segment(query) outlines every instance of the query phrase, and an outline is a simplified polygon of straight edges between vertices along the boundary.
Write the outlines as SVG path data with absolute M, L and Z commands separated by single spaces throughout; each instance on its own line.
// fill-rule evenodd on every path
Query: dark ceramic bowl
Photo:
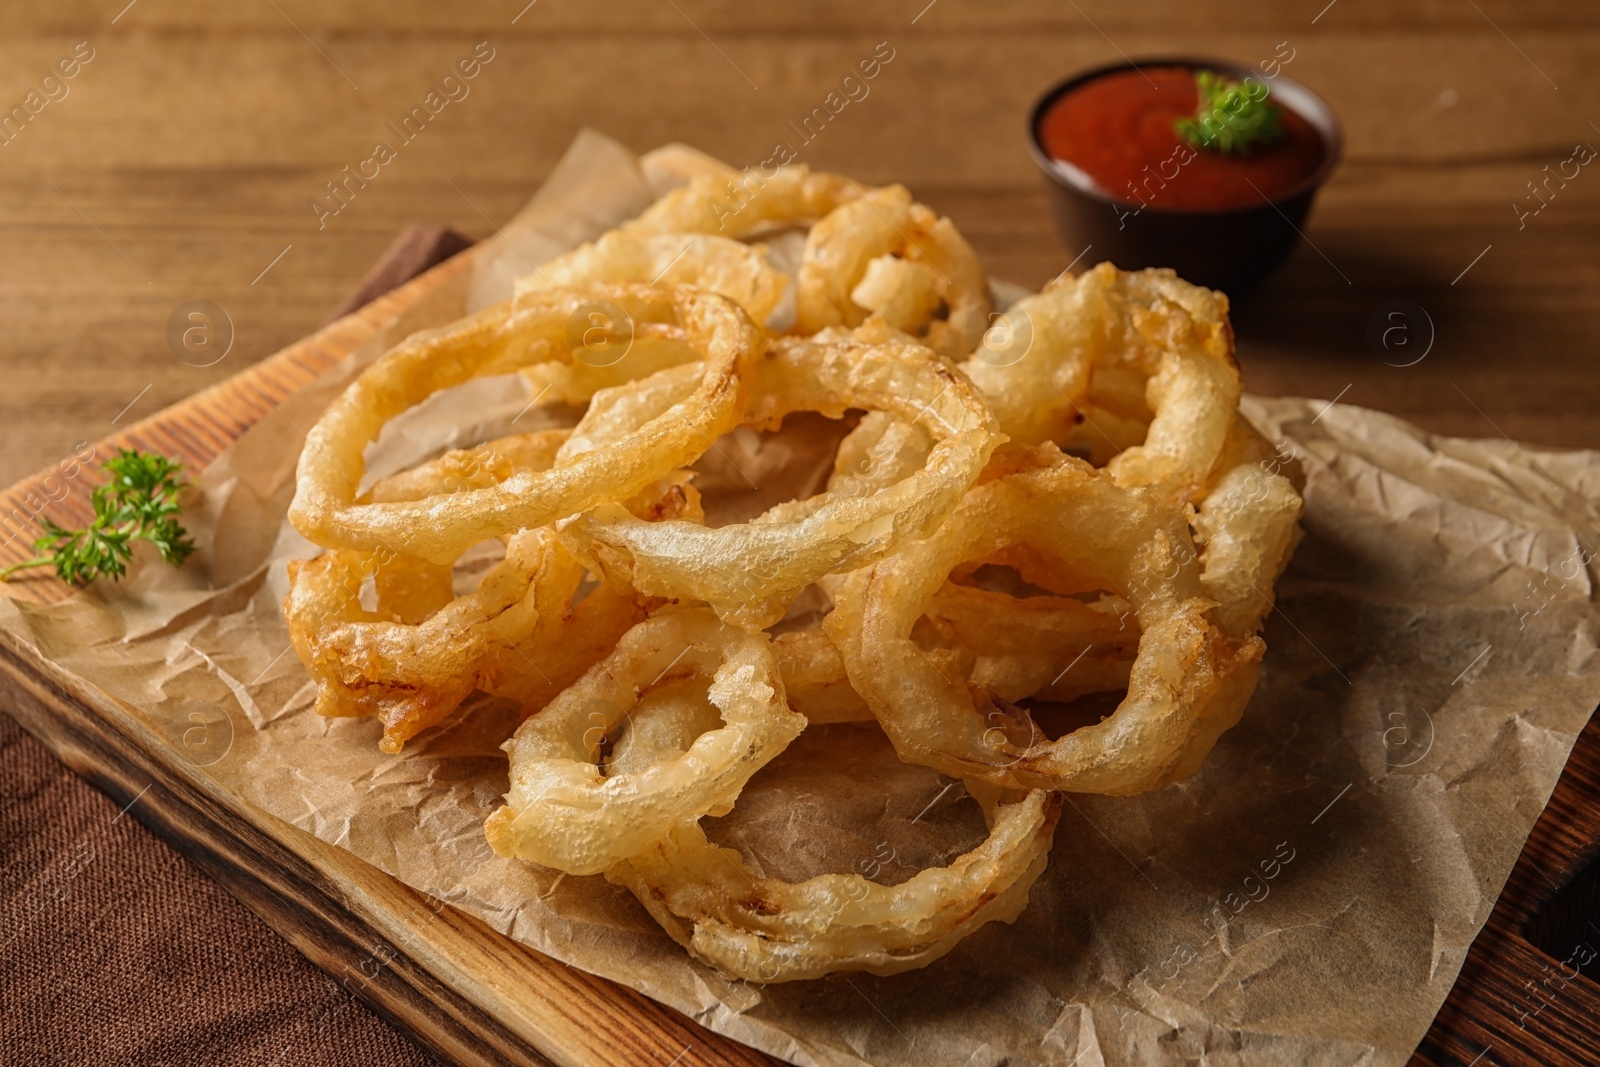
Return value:
M 1332 109 L 1309 89 L 1281 74 L 1269 80 L 1273 98 L 1305 119 L 1323 139 L 1326 157 L 1313 175 L 1275 199 L 1247 207 L 1204 210 L 1145 207 L 1133 214 L 1136 205 L 1104 194 L 1079 170 L 1045 154 L 1038 132 L 1043 116 L 1058 98 L 1101 76 L 1138 67 L 1181 67 L 1211 70 L 1238 80 L 1258 72 L 1235 63 L 1188 57 L 1160 57 L 1093 68 L 1059 83 L 1040 98 L 1030 113 L 1028 132 L 1031 153 L 1046 178 L 1052 212 L 1063 241 L 1074 255 L 1088 247 L 1087 263 L 1108 260 L 1124 270 L 1169 266 L 1186 280 L 1237 296 L 1251 289 L 1284 261 L 1297 243 L 1315 193 L 1337 165 L 1342 153 L 1342 133 Z

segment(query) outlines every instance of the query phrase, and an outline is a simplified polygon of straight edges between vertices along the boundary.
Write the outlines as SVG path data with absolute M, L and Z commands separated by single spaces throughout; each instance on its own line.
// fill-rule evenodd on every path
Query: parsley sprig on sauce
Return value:
M 1176 120 L 1174 130 L 1191 145 L 1231 156 L 1247 155 L 1253 148 L 1272 144 L 1283 136 L 1284 130 L 1279 108 L 1267 101 L 1270 89 L 1260 81 L 1245 82 L 1231 81 L 1211 71 L 1201 69 L 1195 73 L 1198 101 L 1195 114 Z

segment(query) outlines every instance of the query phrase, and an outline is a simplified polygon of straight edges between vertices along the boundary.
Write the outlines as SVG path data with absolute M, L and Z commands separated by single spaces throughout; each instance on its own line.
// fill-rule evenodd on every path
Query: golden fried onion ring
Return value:
M 439 493 L 456 492 L 496 485 L 518 470 L 544 470 L 553 465 L 570 432 L 564 429 L 552 429 L 503 437 L 472 448 L 451 450 L 434 459 L 380 479 L 361 498 L 362 502 L 394 502 L 420 500 Z
M 1179 502 L 1194 502 L 1193 531 L 1201 550 L 1203 587 L 1219 604 L 1219 620 L 1230 635 L 1254 635 L 1272 604 L 1273 586 L 1293 551 L 1302 506 L 1290 470 L 1283 474 L 1267 442 L 1236 410 L 1241 389 L 1226 296 L 1184 282 L 1168 270 L 1121 272 L 1105 262 L 1081 276 L 1058 278 L 1041 293 L 1019 301 L 963 367 L 984 393 L 1012 440 L 1033 444 L 1050 439 L 1069 449 L 1082 449 L 1121 486 L 1156 486 Z
M 851 685 L 837 648 L 821 628 L 787 632 L 773 638 L 772 646 L 784 683 L 790 707 L 804 715 L 810 724 L 844 722 L 869 722 L 875 720 L 872 711 Z
M 763 345 L 759 331 L 733 302 L 715 294 L 689 288 L 659 289 L 646 286 L 599 286 L 582 290 L 551 290 L 494 306 L 443 329 L 414 335 L 378 360 L 332 404 L 309 434 L 301 457 L 290 519 L 305 536 L 323 546 L 406 552 L 437 563 L 447 563 L 473 542 L 547 524 L 602 502 L 625 498 L 698 457 L 718 435 L 736 426 L 743 409 L 744 372 Z M 613 302 L 638 325 L 656 323 L 680 328 L 704 358 L 697 387 L 674 406 L 607 448 L 571 457 L 544 471 L 518 470 L 496 485 L 402 502 L 358 503 L 356 488 L 364 470 L 364 451 L 390 419 L 439 391 L 478 377 L 511 372 L 534 363 L 573 359 L 566 337 L 571 316 L 595 298 Z
M 1057 278 L 1038 294 L 1023 299 L 1006 312 L 1004 328 L 991 329 L 964 368 L 993 407 L 1002 429 L 1014 441 L 1030 445 L 1053 440 L 1064 447 L 1085 444 L 1095 459 L 1105 463 L 1118 484 L 1159 486 L 1182 501 L 1192 498 L 1216 463 L 1232 425 L 1241 387 L 1225 296 L 1180 280 L 1171 270 L 1120 271 L 1104 262 L 1080 276 Z
M 1027 459 L 1019 470 L 974 488 L 934 534 L 844 581 L 835 596 L 836 608 L 823 623 L 841 651 L 850 679 L 873 710 L 903 759 L 962 777 L 980 779 L 1006 788 L 1033 787 L 1122 795 L 1156 789 L 1194 771 L 1221 732 L 1236 722 L 1255 684 L 1263 646 L 1257 637 L 1234 639 L 1213 623 L 1183 514 L 1149 490 L 1124 490 L 1087 465 L 1043 445 L 1029 454 L 1008 450 L 1005 460 Z M 1111 717 L 1050 742 L 1028 721 L 1025 745 L 1013 740 L 1015 723 L 986 721 L 964 679 L 948 677 L 908 636 L 954 568 L 965 562 L 990 559 L 1019 541 L 1059 561 L 1060 567 L 1133 601 L 1141 635 L 1125 698 Z M 1030 581 L 1045 582 L 1049 576 L 1024 574 Z
M 366 579 L 372 578 L 380 590 L 385 587 L 381 576 L 386 569 L 443 571 L 448 591 L 449 568 L 406 557 L 334 549 L 308 561 L 291 560 L 288 565 L 290 587 L 282 606 L 291 644 L 317 686 L 315 710 L 325 717 L 376 716 L 385 728 L 380 747 L 387 752 L 398 752 L 406 739 L 450 714 L 472 690 L 471 679 L 444 678 L 427 688 L 381 683 L 344 675 L 338 662 L 319 653 L 318 638 L 329 628 L 391 621 L 396 618 L 417 618 L 414 613 L 399 614 L 380 600 L 377 611 L 369 611 L 360 604 L 360 591 Z
M 1014 597 L 979 588 L 947 582 L 937 591 L 924 617 L 955 646 L 972 653 L 969 680 L 987 692 L 1010 702 L 1030 697 L 1063 703 L 1089 693 L 1113 691 L 1127 687 L 1140 636 L 1138 626 L 1124 600 L 1104 599 L 1093 604 L 1066 597 L 1046 596 Z
M 781 300 L 788 277 L 770 266 L 763 248 L 716 235 L 611 231 L 597 240 L 548 262 L 517 280 L 515 292 L 520 295 L 556 288 L 578 287 L 598 283 L 638 283 L 693 286 L 721 294 L 738 303 L 756 323 L 765 323 Z
M 648 612 L 663 602 L 616 583 L 603 582 L 562 613 L 544 612 L 530 633 L 519 642 L 496 650 L 490 659 L 482 687 L 495 695 L 518 701 L 525 715 L 539 711 L 590 668 L 613 651 L 623 634 L 647 617 Z M 631 513 L 649 522 L 677 518 L 700 522 L 705 518 L 698 493 L 690 483 L 690 472 L 677 472 L 630 502 Z M 575 584 L 560 601 L 566 605 L 579 590 Z
M 645 851 L 605 872 L 608 880 L 626 886 L 670 935 L 697 958 L 734 977 L 765 984 L 815 978 L 840 970 L 889 975 L 924 966 L 950 951 L 961 940 L 989 921 L 1011 922 L 1025 906 L 1029 890 L 1046 865 L 1061 802 L 1058 795 L 1035 790 L 1010 803 L 983 805 L 991 829 L 987 840 L 942 868 L 925 869 L 899 885 L 884 886 L 856 874 L 823 874 L 794 884 L 754 874 L 738 852 L 711 844 L 697 822 L 679 825 Z
M 335 548 L 310 561 L 291 561 L 283 611 L 292 645 L 317 684 L 316 711 L 325 716 L 377 716 L 385 728 L 379 748 L 397 754 L 407 739 L 451 713 L 479 682 L 478 663 L 485 650 L 533 627 L 541 606 L 572 591 L 557 592 L 554 585 L 574 571 L 573 588 L 583 572 L 574 559 L 546 536 L 522 539 L 467 598 L 454 597 L 450 566 L 383 549 L 373 554 Z M 515 469 L 549 467 L 568 431 L 553 430 L 502 438 L 471 449 L 455 450 L 409 470 L 379 480 L 361 499 L 385 501 L 409 500 L 501 481 Z M 361 587 L 370 577 L 376 592 L 376 609 L 368 611 L 360 602 Z M 423 670 L 400 676 L 387 672 L 385 667 L 398 661 Z M 556 572 L 540 571 L 559 560 L 567 564 Z
M 511 786 L 506 803 L 486 822 L 486 835 L 495 851 L 575 874 L 594 874 L 651 847 L 676 825 L 709 814 L 726 814 L 749 777 L 785 748 L 804 728 L 806 719 L 788 707 L 781 678 L 766 637 L 725 626 L 709 611 L 694 609 L 660 614 L 639 624 L 622 637 L 616 649 L 537 715 L 526 720 L 506 746 L 511 761 Z M 642 692 L 666 680 L 715 671 L 709 698 L 721 713 L 724 725 L 697 738 L 683 755 L 605 777 L 599 767 L 602 741 L 621 726 Z
M 1196 501 L 1192 524 L 1198 541 L 1202 543 L 1202 580 L 1208 595 L 1219 602 L 1218 616 L 1224 628 L 1237 636 L 1258 633 L 1263 618 L 1272 608 L 1276 581 L 1285 569 L 1300 535 L 1298 524 L 1304 505 L 1297 488 L 1298 464 L 1281 456 L 1243 416 L 1238 414 L 1206 494 Z
M 601 505 L 562 526 L 562 539 L 593 567 L 650 595 L 703 599 L 726 621 L 758 630 L 777 621 L 800 590 L 825 575 L 863 567 L 934 528 L 977 477 L 1000 439 L 987 409 L 960 372 L 936 353 L 904 337 L 887 335 L 873 344 L 852 338 L 824 343 L 779 339 L 754 371 L 746 425 L 774 429 L 788 413 L 808 409 L 836 418 L 852 407 L 889 412 L 923 428 L 935 439 L 924 467 L 873 493 L 833 492 L 775 507 L 753 521 L 713 529 L 686 522 L 641 523 L 616 505 Z
M 664 195 L 621 230 L 641 234 L 677 234 L 706 233 L 738 238 L 764 228 L 800 225 L 817 221 L 842 204 L 860 198 L 862 192 L 851 180 L 835 174 L 811 171 L 806 165 L 784 165 L 770 179 L 754 173 L 739 176 L 707 175 Z
M 929 346 L 955 359 L 971 352 L 982 336 L 991 310 L 987 280 L 972 249 L 948 218 L 941 218 L 924 205 L 913 203 L 909 192 L 900 185 L 873 190 L 835 209 L 809 231 L 796 283 L 796 332 L 807 336 L 833 326 L 856 327 L 866 319 L 869 310 L 878 311 L 890 327 L 924 337 Z M 934 312 L 942 306 L 948 311 L 945 320 L 934 320 Z
M 611 648 L 609 643 L 644 615 L 638 596 L 608 587 L 594 593 L 575 609 L 569 605 L 584 576 L 584 569 L 548 528 L 518 531 L 506 539 L 506 556 L 488 570 L 471 593 L 454 597 L 450 567 L 396 554 L 329 550 L 312 562 L 291 561 L 284 612 L 293 645 L 318 685 L 317 710 L 323 715 L 377 715 L 386 729 L 379 748 L 397 754 L 408 738 L 443 719 L 475 688 L 508 690 L 534 711 Z M 487 479 L 502 480 L 510 470 L 548 468 L 569 431 L 554 430 L 499 439 L 474 449 L 458 450 L 376 483 L 366 498 L 412 499 L 438 492 L 462 491 Z M 628 504 L 633 513 L 647 520 L 674 517 L 704 518 L 687 473 L 679 472 L 648 488 Z M 363 578 L 373 578 L 377 596 L 376 611 L 366 611 L 358 601 Z M 587 651 L 609 638 L 600 651 Z

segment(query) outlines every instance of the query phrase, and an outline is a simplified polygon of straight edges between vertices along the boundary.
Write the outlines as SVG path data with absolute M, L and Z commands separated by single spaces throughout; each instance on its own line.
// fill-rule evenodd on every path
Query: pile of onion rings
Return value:
M 524 718 L 508 742 L 510 792 L 485 825 L 495 853 L 622 886 L 696 959 L 740 980 L 779 983 L 853 969 L 886 975 L 929 964 L 988 921 L 1013 921 L 1047 862 L 1063 792 L 1127 795 L 1162 788 L 1194 772 L 1252 696 L 1265 646 L 1258 633 L 1298 537 L 1299 475 L 1244 418 L 1226 298 L 1159 270 L 1126 273 L 1106 264 L 1058 279 L 997 315 L 978 258 L 953 224 L 906 192 L 788 165 L 773 176 L 714 174 L 688 181 L 631 221 L 521 278 L 511 300 L 405 341 L 378 359 L 323 413 L 300 459 L 290 521 L 322 554 L 291 564 L 283 614 L 323 715 L 377 718 L 384 752 L 450 720 L 475 691 L 517 701 Z M 982 808 L 988 836 L 948 862 L 889 885 L 853 870 L 785 881 L 707 834 L 808 725 L 876 722 L 902 761 L 952 776 Z M 372 481 L 365 457 L 388 423 L 437 394 L 488 376 L 569 417 L 564 428 L 501 437 Z M 794 495 L 736 507 L 741 477 L 757 499 L 763 457 L 816 470 Z M 804 241 L 793 276 L 775 267 L 767 242 L 795 231 Z

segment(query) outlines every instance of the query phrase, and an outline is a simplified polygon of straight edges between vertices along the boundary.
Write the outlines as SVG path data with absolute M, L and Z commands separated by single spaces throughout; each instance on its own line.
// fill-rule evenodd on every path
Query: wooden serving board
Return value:
M 549 1064 L 768 1065 L 773 1059 L 718 1035 L 633 991 L 574 969 L 500 935 L 470 916 L 428 899 L 356 857 L 245 804 L 200 778 L 175 748 L 98 690 L 84 688 L 0 630 L 0 706 L 79 775 L 123 805 L 140 821 L 177 848 L 352 993 L 449 1063 L 468 1065 Z M 123 446 L 158 451 L 201 470 L 249 426 L 272 415 L 275 404 L 308 385 L 426 294 L 469 268 L 475 251 L 467 250 L 336 321 L 314 335 L 222 383 L 98 443 L 98 456 Z M 392 286 L 453 245 L 445 232 L 409 232 L 363 282 L 363 290 Z M 49 470 L 0 492 L 0 515 L 38 512 Z M 85 493 L 76 493 L 48 509 L 63 524 L 85 523 L 93 516 Z M 13 583 L 11 594 L 58 601 L 70 591 L 52 578 Z M 23 537 L 0 546 L 0 564 L 32 555 Z
M 565 966 L 417 893 L 362 861 L 225 794 L 197 775 L 190 762 L 103 693 L 78 685 L 0 630 L 0 705 L 78 774 L 131 809 L 131 814 L 190 858 L 347 989 L 448 1062 L 463 1064 L 772 1064 L 772 1059 L 718 1035 L 631 990 Z M 1417 1064 L 1593 1064 L 1600 1059 L 1600 957 L 1578 971 L 1583 948 L 1600 949 L 1600 718 L 1585 729 L 1453 991 L 1413 1060 Z M 361 308 L 360 303 L 460 246 L 442 233 L 414 231 L 399 241 L 348 304 L 360 308 L 314 335 L 224 382 L 99 443 L 101 456 L 118 446 L 160 451 L 200 470 L 238 436 L 428 293 L 470 266 L 475 251 L 458 254 Z M 0 493 L 0 514 L 37 512 L 48 471 Z M 60 522 L 88 521 L 91 512 L 82 493 L 49 508 Z M 23 594 L 54 601 L 68 589 L 48 578 L 19 585 Z M 27 557 L 21 538 L 0 546 L 0 564 Z

